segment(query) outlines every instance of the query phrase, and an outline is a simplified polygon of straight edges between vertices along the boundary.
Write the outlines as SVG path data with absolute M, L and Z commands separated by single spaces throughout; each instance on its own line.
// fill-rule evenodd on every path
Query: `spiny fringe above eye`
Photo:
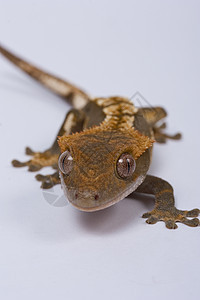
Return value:
M 121 128 L 117 130 L 108 130 L 102 126 L 96 126 L 89 129 L 87 129 L 81 132 L 75 133 L 71 135 L 66 136 L 62 136 L 58 138 L 58 143 L 61 149 L 61 152 L 64 152 L 68 147 L 72 146 L 72 147 L 76 146 L 77 148 L 82 144 L 87 144 L 87 140 L 91 142 L 91 141 L 96 142 L 100 137 L 100 141 L 104 146 L 104 142 L 103 138 L 105 138 L 105 143 L 110 144 L 115 143 L 117 148 L 118 144 L 124 145 L 130 149 L 134 154 L 135 159 L 139 158 L 146 150 L 152 146 L 154 141 L 148 137 L 142 134 L 133 128 L 125 129 L 126 128 Z M 84 137 L 87 139 L 82 139 Z
M 108 137 L 109 135 L 109 143 L 120 143 L 128 146 L 134 154 L 135 159 L 141 156 L 147 149 L 151 147 L 154 141 L 148 137 L 142 134 L 133 128 L 134 116 L 138 110 L 135 107 L 127 98 L 115 97 L 110 98 L 98 98 L 93 100 L 96 104 L 102 107 L 102 109 L 106 116 L 103 122 L 99 126 L 95 126 L 88 129 L 86 129 L 81 132 L 74 133 L 70 135 L 64 136 L 58 138 L 58 142 L 62 152 L 66 150 L 66 148 L 75 143 L 77 145 L 81 145 L 81 143 L 87 143 L 87 141 L 83 141 L 82 137 L 87 136 L 89 141 L 101 138 L 101 142 L 104 138 L 106 143 L 108 143 Z

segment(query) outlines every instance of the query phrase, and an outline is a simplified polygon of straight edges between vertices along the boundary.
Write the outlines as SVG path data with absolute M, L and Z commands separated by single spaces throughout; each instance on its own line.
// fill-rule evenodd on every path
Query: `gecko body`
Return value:
M 147 174 L 151 161 L 153 142 L 165 143 L 167 139 L 180 139 L 180 134 L 170 136 L 163 132 L 165 124 L 157 127 L 156 123 L 166 117 L 166 111 L 160 107 L 148 108 L 150 107 L 136 108 L 128 98 L 122 97 L 93 98 L 79 88 L 64 80 L 41 70 L 13 54 L 1 46 L 0 53 L 30 76 L 66 100 L 73 107 L 67 114 L 52 146 L 43 152 L 36 152 L 26 147 L 26 153 L 32 157 L 24 163 L 13 159 L 12 164 L 16 167 L 28 166 L 28 171 L 38 171 L 44 167 L 49 166 L 56 170 L 53 174 L 44 176 L 40 174 L 36 174 L 36 179 L 41 182 L 41 187 L 46 189 L 61 183 L 65 194 L 71 204 L 81 210 L 90 212 L 106 208 L 116 203 L 135 192 L 155 195 L 155 208 L 150 212 L 144 214 L 147 223 L 153 224 L 163 220 L 167 228 L 172 229 L 177 228 L 177 221 L 196 228 L 199 224 L 199 209 L 194 209 L 190 211 L 179 210 L 175 206 L 172 186 L 164 180 Z

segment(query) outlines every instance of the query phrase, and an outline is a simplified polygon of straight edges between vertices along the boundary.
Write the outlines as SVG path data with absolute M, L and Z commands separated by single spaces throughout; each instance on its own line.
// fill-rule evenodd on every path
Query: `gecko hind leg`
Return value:
M 161 143 L 166 143 L 167 139 L 170 139 L 177 140 L 181 139 L 181 135 L 182 134 L 178 133 L 174 135 L 170 135 L 163 132 L 161 131 L 166 128 L 166 123 L 161 124 L 160 126 L 156 126 L 157 121 L 158 122 L 167 116 L 167 113 L 164 108 L 160 107 L 143 107 L 145 108 L 140 108 L 138 112 L 140 114 L 142 114 L 146 121 L 149 125 L 153 129 L 154 135 L 156 142 Z
M 195 227 L 200 225 L 200 221 L 197 217 L 199 216 L 200 212 L 197 208 L 189 211 L 185 210 L 180 210 L 175 207 L 174 202 L 173 189 L 169 183 L 159 178 L 152 176 L 147 175 L 143 183 L 139 187 L 136 191 L 143 193 L 151 194 L 155 195 L 155 208 L 150 212 L 145 213 L 142 217 L 147 218 L 146 222 L 149 224 L 154 224 L 159 221 L 163 221 L 168 229 L 175 229 L 178 227 L 176 222 L 179 222 L 191 227 Z M 191 217 L 193 219 L 187 219 Z

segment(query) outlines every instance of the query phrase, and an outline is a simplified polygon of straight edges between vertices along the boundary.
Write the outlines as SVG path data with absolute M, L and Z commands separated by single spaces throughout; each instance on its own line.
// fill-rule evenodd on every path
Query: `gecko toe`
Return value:
M 37 181 L 44 181 L 46 177 L 46 176 L 41 174 L 37 174 L 35 177 Z
M 43 167 L 41 165 L 37 164 L 30 164 L 28 169 L 30 172 L 34 172 L 38 171 Z
M 43 181 L 41 185 L 41 188 L 45 189 L 49 189 L 53 187 L 54 185 L 52 181 Z
M 154 217 L 155 216 L 150 216 L 146 221 L 146 223 L 151 224 L 156 224 L 158 222 L 158 218 Z
M 49 189 L 49 188 L 53 187 L 54 184 L 52 179 L 51 175 L 46 175 L 38 174 L 35 176 L 36 180 L 41 182 L 41 188 L 45 189 Z
M 174 222 L 176 221 L 170 220 L 169 220 L 165 222 L 166 227 L 169 229 L 177 229 L 178 227 L 176 223 Z
M 142 215 L 142 218 L 149 218 L 151 215 L 151 213 L 149 212 L 145 213 Z
M 172 138 L 172 139 L 176 140 L 180 140 L 182 138 L 182 134 L 180 133 L 175 134 Z
M 28 163 L 26 162 L 21 162 L 17 160 L 13 160 L 12 163 L 13 166 L 16 167 L 22 167 L 27 166 Z
M 187 217 L 198 217 L 200 213 L 200 210 L 198 209 L 195 209 L 188 211 L 186 214 Z
M 191 227 L 195 227 L 199 226 L 200 222 L 198 218 L 194 218 L 190 220 L 186 218 L 183 218 L 181 221 L 182 223 L 186 225 Z
M 25 149 L 25 153 L 28 155 L 32 155 L 31 156 L 35 154 L 35 153 L 30 147 L 26 147 Z

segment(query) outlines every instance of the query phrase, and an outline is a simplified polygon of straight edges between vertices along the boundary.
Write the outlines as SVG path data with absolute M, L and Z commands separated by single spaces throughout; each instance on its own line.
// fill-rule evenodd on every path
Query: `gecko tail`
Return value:
M 32 78 L 39 82 L 47 88 L 49 89 L 63 98 L 70 104 L 74 107 L 78 109 L 79 109 L 86 105 L 90 100 L 89 96 L 83 91 L 77 87 L 66 81 L 44 71 L 36 67 L 13 54 L 6 49 L 0 45 L 0 53 L 16 66 L 27 74 Z

